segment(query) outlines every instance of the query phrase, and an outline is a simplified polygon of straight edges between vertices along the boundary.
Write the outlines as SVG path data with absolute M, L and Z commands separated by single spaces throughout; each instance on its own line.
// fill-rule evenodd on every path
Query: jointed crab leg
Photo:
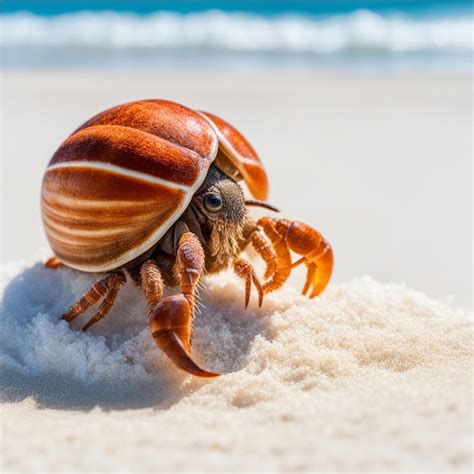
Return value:
M 164 284 L 159 267 L 155 261 L 150 259 L 143 263 L 140 270 L 141 281 L 149 307 L 151 308 L 158 304 L 162 296 L 164 288 Z
M 204 377 L 213 377 L 220 374 L 208 372 L 200 368 L 191 358 L 191 335 L 193 314 L 195 303 L 195 289 L 204 270 L 204 252 L 198 239 L 192 232 L 187 232 L 182 235 L 179 242 L 175 269 L 180 285 L 182 293 L 177 295 L 168 296 L 155 304 L 154 300 L 159 299 L 158 293 L 161 297 L 162 283 L 157 273 L 158 267 L 151 267 L 149 263 L 147 268 L 142 269 L 141 273 L 143 286 L 150 306 L 149 315 L 150 329 L 157 345 L 179 368 L 193 375 Z M 158 294 L 154 297 L 153 295 L 156 290 Z
M 53 256 L 49 258 L 44 264 L 45 267 L 51 269 L 56 269 L 63 266 L 64 264 L 55 256 Z
M 87 310 L 91 306 L 97 303 L 101 298 L 105 296 L 104 300 L 96 313 L 83 328 L 83 330 L 87 330 L 90 326 L 106 316 L 113 304 L 120 288 L 121 284 L 125 282 L 125 276 L 123 272 L 119 271 L 111 274 L 100 280 L 81 297 L 61 318 L 62 319 L 69 322 Z
M 273 248 L 271 244 L 265 236 L 260 230 L 257 230 L 252 233 L 250 240 L 253 246 L 257 253 L 261 256 L 264 261 L 266 265 L 265 273 L 263 278 L 267 279 L 273 276 L 277 269 L 277 257 Z
M 275 223 L 272 218 L 262 218 L 258 221 L 258 225 L 262 227 L 265 233 L 272 243 L 275 254 L 274 260 L 276 269 L 270 279 L 264 285 L 264 290 L 266 294 L 281 287 L 289 277 L 292 268 L 291 255 L 284 235 L 282 235 L 277 231 Z
M 100 305 L 95 315 L 83 326 L 82 330 L 85 331 L 91 326 L 105 317 L 108 313 L 112 307 L 116 299 L 121 286 L 125 281 L 125 275 L 121 272 L 116 274 L 115 273 L 115 278 L 111 281 L 109 289 L 104 299 Z
M 246 260 L 242 258 L 239 258 L 234 261 L 234 266 L 233 266 L 235 274 L 244 280 L 246 284 L 245 293 L 245 307 L 247 308 L 249 303 L 251 290 L 252 281 L 255 286 L 257 290 L 259 298 L 258 301 L 259 307 L 261 307 L 263 302 L 264 291 L 262 286 L 252 265 Z
M 302 263 L 306 264 L 308 271 L 306 280 L 303 290 L 304 295 L 311 289 L 309 297 L 313 298 L 323 291 L 330 279 L 333 267 L 333 253 L 330 244 L 324 239 L 320 233 L 305 223 L 283 219 L 263 217 L 256 223 L 261 227 L 272 242 L 277 255 L 277 269 L 271 280 L 264 285 L 264 291 L 269 292 L 281 287 L 288 277 L 292 268 Z M 302 255 L 301 259 L 293 264 L 291 262 L 290 250 Z

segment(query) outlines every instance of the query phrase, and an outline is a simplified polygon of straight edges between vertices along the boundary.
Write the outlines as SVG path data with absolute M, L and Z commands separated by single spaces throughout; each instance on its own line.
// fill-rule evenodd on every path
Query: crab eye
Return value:
M 204 198 L 204 204 L 207 210 L 214 213 L 220 211 L 223 205 L 221 196 L 215 193 L 208 193 Z

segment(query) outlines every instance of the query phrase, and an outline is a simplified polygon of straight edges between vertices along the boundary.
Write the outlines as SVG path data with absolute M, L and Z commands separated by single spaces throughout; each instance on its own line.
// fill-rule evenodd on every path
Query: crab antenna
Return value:
M 258 200 L 245 200 L 245 204 L 248 206 L 262 207 L 263 208 L 268 209 L 275 212 L 280 212 L 280 209 L 266 202 Z

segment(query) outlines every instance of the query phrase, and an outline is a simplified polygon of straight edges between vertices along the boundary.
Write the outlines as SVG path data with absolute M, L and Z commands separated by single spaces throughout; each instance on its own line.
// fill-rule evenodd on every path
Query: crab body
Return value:
M 68 322 L 102 299 L 97 312 L 83 328 L 86 329 L 105 316 L 113 304 L 121 285 L 129 275 L 143 288 L 148 302 L 150 327 L 156 343 L 178 367 L 192 374 L 205 377 L 217 375 L 197 367 L 191 356 L 191 332 L 197 284 L 204 273 L 214 273 L 232 265 L 236 274 L 245 281 L 246 306 L 249 301 L 252 283 L 256 287 L 261 305 L 264 293 L 278 289 L 287 279 L 292 267 L 304 262 L 309 269 L 304 293 L 311 289 L 311 297 L 321 292 L 329 281 L 333 262 L 331 247 L 316 230 L 302 223 L 272 218 L 252 219 L 247 209 L 251 205 L 273 208 L 264 202 L 268 194 L 268 178 L 258 155 L 244 136 L 228 123 L 213 114 L 194 111 L 177 103 L 161 100 L 145 100 L 117 106 L 97 115 L 78 128 L 59 148 L 52 158 L 44 175 L 41 199 L 44 227 L 55 256 L 46 263 L 49 268 L 64 264 L 80 271 L 109 273 L 62 316 Z M 252 245 L 266 262 L 266 282 L 262 285 L 251 264 L 239 256 L 248 243 Z M 164 286 L 180 286 L 181 294 L 162 298 Z M 239 183 L 242 179 L 257 201 L 246 199 Z M 303 256 L 296 263 L 291 262 L 290 249 Z

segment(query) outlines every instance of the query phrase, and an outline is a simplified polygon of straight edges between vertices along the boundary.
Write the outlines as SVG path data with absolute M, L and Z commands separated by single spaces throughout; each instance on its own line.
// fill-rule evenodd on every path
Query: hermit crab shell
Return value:
M 84 271 L 93 272 L 108 271 L 122 267 L 138 258 L 153 247 L 186 209 L 195 193 L 202 184 L 213 161 L 226 172 L 238 179 L 244 179 L 251 193 L 258 199 L 266 199 L 268 192 L 267 176 L 255 151 L 244 137 L 232 126 L 216 116 L 206 112 L 197 112 L 176 103 L 162 100 L 144 100 L 114 107 L 95 116 L 80 127 L 61 145 L 52 158 L 44 175 L 41 199 L 43 221 L 48 240 L 56 256 L 68 266 Z

